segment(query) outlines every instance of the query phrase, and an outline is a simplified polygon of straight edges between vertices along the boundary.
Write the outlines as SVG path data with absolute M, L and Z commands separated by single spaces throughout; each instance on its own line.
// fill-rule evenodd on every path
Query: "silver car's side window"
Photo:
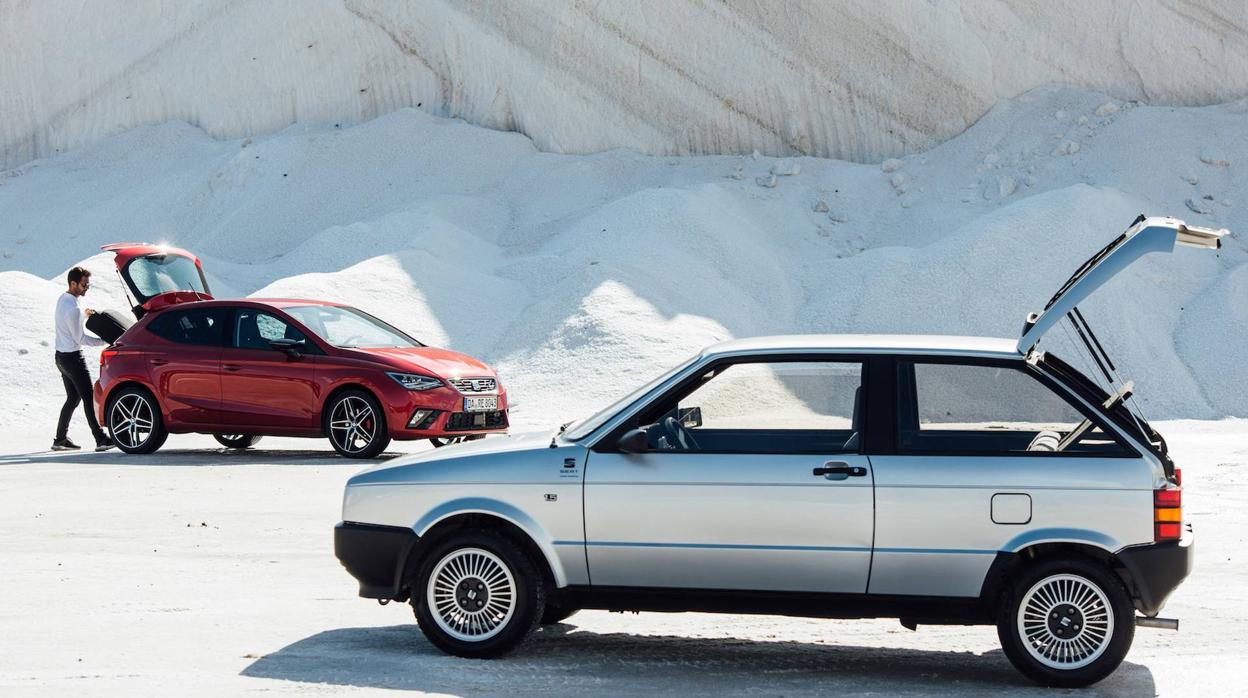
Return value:
M 1081 430 L 1086 416 L 1042 382 L 1022 369 L 1006 366 L 911 362 L 899 362 L 898 378 L 900 417 L 898 445 L 902 452 L 936 453 L 1031 454 L 1054 453 L 1117 455 L 1126 451 L 1117 441 L 1094 425 Z
M 862 417 L 862 365 L 857 362 L 808 361 L 754 361 L 720 365 L 710 370 L 681 395 L 669 397 L 651 416 L 655 421 L 646 427 L 652 448 L 661 450 L 732 453 L 835 453 L 858 450 Z

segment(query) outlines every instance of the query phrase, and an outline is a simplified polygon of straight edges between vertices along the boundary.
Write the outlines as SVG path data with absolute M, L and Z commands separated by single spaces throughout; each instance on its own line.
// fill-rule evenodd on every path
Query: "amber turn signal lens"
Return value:
M 1178 508 L 1160 508 L 1155 510 L 1155 520 L 1158 522 L 1167 522 L 1180 523 L 1182 520 L 1182 510 Z

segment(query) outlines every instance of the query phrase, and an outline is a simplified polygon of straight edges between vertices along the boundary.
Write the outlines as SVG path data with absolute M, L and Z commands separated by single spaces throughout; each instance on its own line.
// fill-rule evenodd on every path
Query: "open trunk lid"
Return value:
M 1020 354 L 1028 354 L 1047 332 L 1069 315 L 1075 327 L 1086 326 L 1076 306 L 1123 270 L 1145 255 L 1154 252 L 1171 252 L 1178 245 L 1217 250 L 1221 247 L 1221 239 L 1229 231 L 1190 226 L 1180 220 L 1167 217 L 1146 217 L 1141 214 L 1126 231 L 1083 263 L 1052 297 L 1040 313 L 1032 313 L 1026 320 L 1017 347 Z
M 212 299 L 200 260 L 194 255 L 184 250 L 168 246 L 145 243 L 117 243 L 103 246 L 103 250 L 113 252 L 117 270 L 133 300 L 132 310 L 138 319 L 146 313 L 179 303 Z
M 1083 393 L 1085 398 L 1100 404 L 1104 414 L 1149 447 L 1160 459 L 1166 476 L 1174 480 L 1174 465 L 1168 455 L 1164 438 L 1147 422 L 1133 398 L 1134 384 L 1119 377 L 1117 368 L 1079 309 L 1078 304 L 1135 261 L 1152 252 L 1172 252 L 1177 244 L 1217 250 L 1226 231 L 1190 226 L 1177 219 L 1161 217 L 1150 218 L 1140 215 L 1127 230 L 1081 265 L 1046 304 L 1042 312 L 1029 314 L 1016 348 L 1019 352 L 1038 362 Z M 1080 343 L 1093 375 L 1085 376 L 1058 358 L 1037 352 L 1035 348 L 1047 332 L 1068 319 L 1078 340 L 1075 348 L 1078 353 Z M 1078 438 L 1073 431 L 1066 439 Z

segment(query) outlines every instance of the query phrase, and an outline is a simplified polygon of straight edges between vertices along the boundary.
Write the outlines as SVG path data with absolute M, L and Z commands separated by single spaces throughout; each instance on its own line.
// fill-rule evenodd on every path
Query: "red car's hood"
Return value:
M 411 347 L 407 348 L 374 348 L 353 350 L 381 360 L 401 370 L 412 370 L 445 378 L 495 376 L 494 369 L 474 358 L 451 350 L 432 347 Z

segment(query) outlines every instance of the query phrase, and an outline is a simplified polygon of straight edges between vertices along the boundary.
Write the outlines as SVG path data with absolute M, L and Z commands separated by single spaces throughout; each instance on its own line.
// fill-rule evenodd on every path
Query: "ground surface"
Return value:
M 175 436 L 158 455 L 144 458 L 108 453 L 21 455 L 44 446 L 30 437 L 5 442 L 0 462 L 0 695 L 233 695 L 255 692 L 302 695 L 399 691 L 467 695 L 612 693 L 689 696 L 710 694 L 973 695 L 1038 691 L 1019 678 L 999 651 L 993 629 L 922 627 L 913 634 L 892 621 L 833 621 L 743 616 L 582 613 L 542 633 L 522 651 L 499 661 L 472 661 L 442 655 L 424 640 L 405 605 L 380 606 L 355 597 L 355 584 L 332 556 L 331 527 L 338 520 L 342 484 L 361 465 L 337 458 L 322 442 L 268 439 L 250 454 L 226 453 L 207 437 Z M 1197 571 L 1172 598 L 1163 615 L 1182 619 L 1180 633 L 1141 629 L 1126 661 L 1115 674 L 1085 695 L 1221 695 L 1248 680 L 1248 640 L 1243 635 L 1248 591 L 1243 564 L 1248 521 L 1248 421 L 1166 423 L 1162 427 L 1184 472 L 1186 513 L 1198 535 Z

